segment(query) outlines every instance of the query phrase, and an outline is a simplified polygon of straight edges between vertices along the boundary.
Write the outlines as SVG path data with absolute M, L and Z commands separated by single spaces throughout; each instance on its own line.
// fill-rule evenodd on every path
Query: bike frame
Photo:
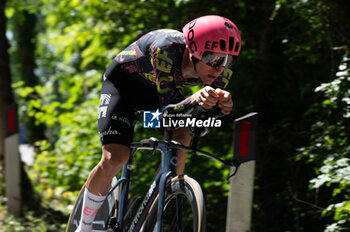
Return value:
M 142 146 L 132 148 L 128 162 L 124 166 L 122 176 L 111 190 L 109 194 L 112 193 L 121 183 L 121 195 L 118 207 L 118 216 L 117 220 L 118 226 L 118 231 L 124 231 L 124 224 L 123 220 L 125 215 L 128 199 L 131 171 L 133 159 L 137 151 L 143 149 L 154 150 L 152 151 L 159 150 L 161 153 L 161 166 L 157 175 L 153 181 L 134 218 L 128 231 L 139 231 L 141 228 L 146 218 L 151 205 L 159 192 L 158 209 L 161 213 L 164 207 L 164 201 L 166 184 L 168 179 L 177 175 L 176 170 L 177 156 L 178 148 L 170 148 L 165 145 L 167 144 L 157 143 L 154 147 Z M 157 222 L 157 232 L 161 232 L 162 222 L 162 214 L 158 212 Z M 179 209 L 182 208 L 182 201 L 179 199 L 178 204 Z M 178 228 L 182 228 L 182 220 L 179 220 Z M 178 216 L 182 219 L 182 212 L 179 211 Z M 166 139 L 169 140 L 171 135 Z
M 157 232 L 161 232 L 162 222 L 162 211 L 164 207 L 165 193 L 166 185 L 169 178 L 177 176 L 176 170 L 178 150 L 185 150 L 193 154 L 196 153 L 212 159 L 228 166 L 235 166 L 236 170 L 230 177 L 236 173 L 240 164 L 240 163 L 234 160 L 223 160 L 207 152 L 188 147 L 171 140 L 172 136 L 170 132 L 167 137 L 166 141 L 161 141 L 153 138 L 145 140 L 146 142 L 135 143 L 131 144 L 131 148 L 132 148 L 128 162 L 124 166 L 122 176 L 112 188 L 109 194 L 111 194 L 118 186 L 122 184 L 121 191 L 121 195 L 118 207 L 118 219 L 117 217 L 118 232 L 124 232 L 124 224 L 123 220 L 125 215 L 128 199 L 132 163 L 136 152 L 140 150 L 159 150 L 161 153 L 161 166 L 159 171 L 152 183 L 135 216 L 128 231 L 131 232 L 140 231 L 147 216 L 150 208 L 158 193 L 159 193 L 156 229 Z M 183 228 L 182 215 L 182 197 L 177 195 L 178 221 L 178 228 Z

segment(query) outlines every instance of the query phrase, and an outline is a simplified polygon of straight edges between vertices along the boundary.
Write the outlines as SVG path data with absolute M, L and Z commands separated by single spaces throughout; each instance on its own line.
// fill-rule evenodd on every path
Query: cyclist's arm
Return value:
M 232 75 L 232 71 L 228 69 L 225 69 L 218 79 L 210 86 L 206 86 L 189 97 L 184 99 L 179 89 L 177 89 L 174 76 L 172 75 L 174 66 L 178 66 L 181 64 L 177 64 L 178 59 L 174 58 L 175 54 L 174 49 L 154 47 L 154 51 L 151 56 L 153 67 L 156 73 L 158 95 L 161 106 L 166 106 L 170 104 L 175 104 L 174 113 L 186 113 L 194 115 L 213 108 L 218 105 L 222 110 L 221 114 L 228 114 L 232 108 L 232 102 L 230 99 L 231 95 L 226 91 L 221 89 L 225 87 L 228 83 L 229 79 Z M 214 87 L 219 88 L 219 89 L 215 89 Z
M 219 88 L 215 89 L 210 86 L 206 86 L 189 97 L 182 101 L 178 103 L 173 105 L 174 113 L 182 113 L 195 115 L 200 114 L 211 109 L 215 107 L 220 107 L 222 115 L 226 115 L 231 112 L 233 105 L 231 97 L 231 94 L 227 91 Z
M 181 93 L 179 89 L 176 88 L 176 84 L 174 74 L 175 67 L 179 67 L 176 51 L 175 45 L 170 46 L 169 44 L 164 44 L 164 41 L 159 41 L 160 44 L 156 43 L 152 44 L 150 52 L 150 61 L 153 67 L 155 75 L 157 87 L 158 96 L 161 107 L 171 104 L 177 103 L 183 100 L 184 98 Z
M 209 86 L 207 86 L 193 94 L 193 95 L 187 98 L 183 101 L 177 104 L 177 109 L 189 109 L 198 103 L 202 107 L 206 110 L 212 109 L 213 107 L 217 106 L 222 109 L 221 113 L 225 115 L 229 114 L 231 112 L 233 105 L 230 93 L 223 89 L 227 86 L 232 75 L 232 71 L 229 69 L 225 69 L 221 75 Z

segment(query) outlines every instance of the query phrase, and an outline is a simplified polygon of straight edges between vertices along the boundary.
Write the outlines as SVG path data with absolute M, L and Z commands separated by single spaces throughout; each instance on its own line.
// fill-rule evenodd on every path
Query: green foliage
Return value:
M 92 0 L 83 1 L 71 0 L 41 0 L 35 3 L 40 20 L 39 31 L 37 38 L 37 67 L 36 72 L 40 79 L 41 86 L 25 86 L 23 82 L 18 82 L 13 85 L 19 98 L 33 97 L 21 107 L 30 117 L 35 117 L 38 123 L 45 123 L 47 127 L 47 140 L 41 141 L 40 152 L 36 156 L 34 165 L 29 168 L 29 175 L 37 192 L 43 197 L 43 204 L 68 214 L 74 201 L 74 197 L 80 189 L 92 168 L 96 165 L 100 158 L 101 152 L 96 120 L 97 116 L 102 74 L 114 56 L 125 47 L 143 34 L 151 30 L 165 27 L 179 29 L 186 23 L 175 14 L 175 10 L 183 7 L 186 2 L 160 1 L 129 1 L 125 2 Z M 220 184 L 219 180 L 223 180 L 222 172 L 227 176 L 229 170 L 222 170 L 213 162 L 207 164 L 209 160 L 189 158 L 188 169 L 195 175 L 201 178 L 208 188 L 208 193 L 215 201 L 209 204 L 214 210 L 218 201 L 224 206 L 220 208 L 225 212 L 225 206 L 226 200 L 221 200 L 227 193 L 227 184 Z M 132 190 L 136 195 L 143 193 L 154 176 L 159 164 L 159 154 L 155 155 L 147 161 L 143 161 L 145 154 L 141 154 L 135 158 L 135 169 Z M 163 137 L 158 133 L 137 126 L 135 141 L 151 136 Z M 230 144 L 225 144 L 225 149 L 219 149 L 224 155 L 229 151 Z M 209 170 L 214 179 L 204 178 Z M 223 194 L 218 196 L 214 193 L 219 191 Z M 208 216 L 218 213 L 213 210 Z M 210 227 L 216 228 L 215 221 Z M 31 96 L 37 92 L 37 97 Z M 7 12 L 11 16 L 11 9 Z M 187 94 L 193 92 L 188 89 Z M 226 220 L 222 215 L 221 220 Z
M 26 232 L 48 232 L 63 231 L 65 228 L 65 224 L 48 223 L 50 214 L 45 214 L 40 217 L 36 216 L 34 212 L 30 211 L 26 211 L 24 217 L 18 218 L 6 212 L 6 208 L 0 205 L 0 231 L 6 231 L 13 232 L 11 231 Z
M 232 142 L 233 119 L 252 111 L 259 111 L 256 181 L 252 231 L 295 231 L 312 230 L 341 231 L 349 227 L 349 94 L 349 61 L 345 58 L 339 68 L 338 75 L 334 77 L 344 52 L 348 52 L 348 14 L 343 0 L 337 1 L 324 0 L 292 1 L 212 1 L 208 0 L 194 1 L 176 0 L 152 1 L 130 0 L 121 1 L 111 0 L 11 0 L 6 10 L 7 18 L 22 17 L 15 12 L 25 9 L 37 15 L 38 20 L 36 40 L 36 65 L 35 74 L 39 77 L 40 85 L 28 87 L 23 81 L 14 84 L 21 107 L 21 112 L 36 118 L 38 124 L 43 123 L 47 125 L 46 140 L 41 142 L 40 152 L 36 155 L 35 164 L 29 168 L 29 174 L 37 192 L 41 193 L 44 204 L 68 214 L 77 193 L 91 169 L 100 159 L 100 145 L 96 122 L 102 75 L 107 66 L 116 54 L 144 33 L 157 28 L 171 28 L 180 30 L 187 21 L 203 14 L 220 14 L 233 20 L 242 32 L 242 53 L 233 68 L 233 77 L 228 87 L 234 98 L 235 110 L 231 116 L 225 117 L 224 127 L 213 131 L 200 141 L 200 147 L 227 158 L 232 154 Z M 188 156 L 186 172 L 201 183 L 206 196 L 208 231 L 224 231 L 228 185 L 225 179 L 229 174 L 229 170 L 203 157 Z M 136 156 L 134 163 L 134 177 L 131 189 L 135 195 L 141 194 L 147 188 L 158 167 L 159 153 L 147 159 L 148 152 Z M 135 141 L 151 136 L 162 137 L 159 133 L 145 129 L 137 125 Z M 324 212 L 311 210 L 293 199 L 294 192 L 300 199 L 315 200 L 315 205 Z M 16 81 L 20 80 L 16 64 L 14 70 Z M 9 218 L 7 227 L 15 219 Z M 296 156 L 296 147 L 302 147 Z M 11 46 L 17 46 L 15 38 Z M 33 225 L 41 228 L 41 222 Z M 30 100 L 22 101 L 29 96 Z
M 350 158 L 350 140 L 349 133 L 350 129 L 348 124 L 350 116 L 350 65 L 348 56 L 345 56 L 339 67 L 335 80 L 329 83 L 322 84 L 314 90 L 323 94 L 325 98 L 321 106 L 317 106 L 322 108 L 320 121 L 314 124 L 312 128 L 312 134 L 310 146 L 299 149 L 300 153 L 299 158 L 306 156 L 309 162 L 315 163 L 315 171 L 316 177 L 310 180 L 310 188 L 326 192 L 326 189 L 330 189 L 331 193 L 328 197 L 331 199 L 322 214 L 325 216 L 333 216 L 333 223 L 327 227 L 325 231 L 346 231 L 350 229 Z
M 85 73 L 72 74 L 71 78 L 60 81 L 60 86 L 55 88 L 48 82 L 45 87 L 40 86 L 32 87 L 37 89 L 40 94 L 40 98 L 31 100 L 28 105 L 28 114 L 34 116 L 38 122 L 45 123 L 49 126 L 49 136 L 47 141 L 41 141 L 41 148 L 42 152 L 37 155 L 35 164 L 30 170 L 30 176 L 32 180 L 35 180 L 34 185 L 39 192 L 49 199 L 56 197 L 62 200 L 60 196 L 66 196 L 66 203 L 64 212 L 68 213 L 67 205 L 72 204 L 74 197 L 71 196 L 70 192 L 79 190 L 83 184 L 93 166 L 98 162 L 100 155 L 99 137 L 97 133 L 97 125 L 96 121 L 97 117 L 98 101 L 98 86 L 100 86 L 101 73 L 99 73 L 95 70 L 91 70 Z M 21 96 L 29 93 L 34 90 L 27 87 L 23 88 L 19 88 L 17 93 Z M 58 76 L 65 75 L 61 73 L 57 73 Z M 63 206 L 63 202 L 59 203 Z M 61 201 L 54 201 L 53 203 Z

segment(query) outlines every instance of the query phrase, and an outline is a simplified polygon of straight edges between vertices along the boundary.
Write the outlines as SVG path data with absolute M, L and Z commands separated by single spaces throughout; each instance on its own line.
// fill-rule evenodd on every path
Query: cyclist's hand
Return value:
M 228 92 L 219 88 L 215 90 L 218 96 L 219 96 L 218 101 L 218 106 L 222 109 L 221 111 L 224 115 L 228 115 L 232 110 L 233 105 L 232 98 L 231 94 Z
M 219 96 L 215 90 L 215 89 L 209 86 L 207 86 L 193 94 L 192 97 L 191 102 L 193 103 L 197 102 L 200 105 L 205 109 L 210 109 L 214 107 L 217 103 L 219 99 Z

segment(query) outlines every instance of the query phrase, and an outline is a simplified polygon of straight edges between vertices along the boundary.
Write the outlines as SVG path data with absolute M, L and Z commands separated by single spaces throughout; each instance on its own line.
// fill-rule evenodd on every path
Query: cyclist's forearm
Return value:
M 203 108 L 207 110 L 211 109 L 216 105 L 218 104 L 219 99 L 221 99 L 220 103 L 224 100 L 226 100 L 225 97 L 228 98 L 231 96 L 229 92 L 219 89 L 215 89 L 209 86 L 207 86 L 202 89 L 196 92 L 189 97 L 182 101 L 176 104 L 175 105 L 175 111 L 180 111 L 184 113 L 188 113 L 185 111 L 193 111 L 190 113 L 197 113 L 197 111 L 203 111 Z M 230 96 L 225 96 L 228 95 Z M 197 106 L 200 105 L 199 107 Z
M 193 103 L 193 98 L 194 97 L 190 96 L 188 97 L 182 101 L 178 103 L 176 103 L 174 109 L 180 111 L 185 111 L 191 108 L 192 108 L 195 103 L 194 101 Z
M 203 112 L 204 110 L 197 102 L 193 100 L 193 95 L 192 95 L 180 102 L 172 105 L 171 109 L 170 109 L 169 113 L 185 114 L 189 114 L 193 116 L 194 116 Z

